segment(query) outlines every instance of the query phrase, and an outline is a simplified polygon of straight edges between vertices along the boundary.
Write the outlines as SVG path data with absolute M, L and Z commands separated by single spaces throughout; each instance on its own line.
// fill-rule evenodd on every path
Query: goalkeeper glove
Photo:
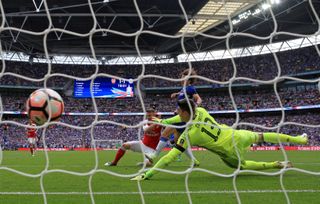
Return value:
M 142 174 L 137 176 L 129 180 L 136 181 L 148 180 L 148 179 L 145 173 Z

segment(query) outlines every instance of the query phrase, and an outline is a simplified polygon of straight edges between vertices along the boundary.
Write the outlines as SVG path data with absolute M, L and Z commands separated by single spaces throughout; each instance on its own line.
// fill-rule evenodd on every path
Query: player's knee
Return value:
M 264 138 L 263 133 L 258 133 L 258 141 L 257 142 L 259 143 L 264 142 Z
M 250 170 L 250 168 L 247 163 L 246 161 L 242 161 L 240 165 L 240 170 Z
M 162 131 L 161 137 L 164 137 L 169 138 L 170 135 L 174 133 L 174 128 L 170 127 L 166 127 L 163 132 Z
M 240 164 L 240 170 L 246 170 L 247 169 L 247 165 L 244 163 L 245 164 Z
M 130 144 L 126 143 L 124 143 L 123 145 L 122 143 L 122 148 L 126 149 L 126 150 L 130 149 Z
M 160 139 L 160 141 L 165 142 L 167 142 L 169 139 L 170 138 L 161 136 Z
M 174 129 L 174 133 L 173 133 L 176 138 L 179 138 L 180 134 L 181 135 L 179 131 L 176 129 Z
M 165 133 L 161 133 L 161 138 L 167 138 L 168 139 L 170 135 Z

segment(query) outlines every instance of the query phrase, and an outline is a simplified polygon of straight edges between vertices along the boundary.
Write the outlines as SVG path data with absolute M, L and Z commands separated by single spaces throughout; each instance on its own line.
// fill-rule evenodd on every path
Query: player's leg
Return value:
M 241 169 L 246 170 L 259 170 L 274 169 L 289 168 L 293 167 L 292 163 L 288 161 L 289 162 L 281 162 L 277 161 L 271 162 L 261 162 L 245 160 L 246 161 L 243 161 L 241 165 Z
M 188 147 L 184 152 L 187 157 L 194 162 L 194 166 L 200 166 L 200 162 L 196 159 L 192 153 L 192 151 L 191 146 L 188 146 Z M 178 129 L 174 129 L 175 142 L 177 142 L 178 139 L 185 129 L 186 128 L 176 128 Z M 179 158 L 181 162 L 181 153 L 178 157 L 178 160 Z
M 141 151 L 142 152 L 146 155 L 151 155 L 155 153 L 155 149 L 152 148 L 147 146 L 144 144 L 142 143 L 144 142 L 140 141 Z M 151 167 L 153 165 L 153 161 L 147 157 L 144 160 L 144 162 L 140 162 L 136 164 L 139 166 L 143 166 L 144 164 L 148 167 Z
M 191 147 L 188 147 L 185 151 L 184 153 L 186 154 L 188 158 L 194 162 L 194 166 L 200 166 L 200 162 L 193 156 Z
M 34 147 L 35 139 L 33 138 L 28 138 L 30 152 L 33 157 L 34 155 Z
M 151 148 L 144 145 L 142 141 L 130 141 L 132 142 L 127 142 L 126 145 L 125 144 L 127 150 L 130 150 L 134 152 L 138 152 L 142 153 L 143 151 L 146 155 L 147 153 L 151 154 L 155 152 L 155 150 Z M 146 166 L 152 166 L 152 161 L 145 157 L 144 162 L 138 162 L 137 165 L 142 166 L 145 162 Z
M 158 156 L 164 147 L 166 147 L 167 143 L 168 139 L 169 141 L 169 136 L 174 133 L 174 131 L 175 129 L 171 127 L 165 127 L 165 128 L 161 134 L 161 136 L 158 144 L 156 148 L 155 154 L 151 155 L 147 155 L 150 157 L 154 158 Z
M 36 136 L 34 139 L 33 147 L 34 147 L 33 152 L 34 156 L 36 152 L 38 147 L 38 139 Z
M 134 141 L 130 142 L 127 142 L 122 144 L 122 145 L 118 150 L 113 161 L 111 162 L 109 162 L 105 163 L 105 166 L 116 166 L 119 161 L 124 155 L 126 152 L 126 150 L 130 149 L 132 144 L 132 142 L 136 142 Z
M 262 162 L 258 161 L 242 160 L 241 160 L 240 164 L 239 161 L 236 157 L 228 157 L 226 158 L 221 158 L 224 163 L 228 166 L 232 168 L 238 168 L 239 164 L 241 170 L 261 170 L 274 169 L 289 168 L 293 167 L 292 163 L 290 162 L 281 162 L 277 161 L 269 162 Z
M 285 134 L 272 132 L 269 132 L 265 133 L 259 133 L 259 140 L 261 141 L 273 143 L 279 143 L 279 141 L 284 143 L 288 143 L 303 144 L 303 145 L 308 143 L 307 133 L 306 135 L 304 132 L 304 134 L 297 136 L 293 136 Z
M 33 157 L 34 155 L 34 150 L 33 152 L 34 149 L 32 144 L 30 142 L 29 146 L 30 152 Z
M 240 164 L 240 169 L 253 170 L 262 170 L 288 167 L 286 168 L 292 167 L 292 163 L 290 162 L 285 163 L 285 162 L 274 161 L 272 162 L 252 161 L 243 159 L 244 152 L 254 143 L 261 142 L 263 141 L 260 133 L 244 130 L 238 130 L 234 132 L 234 138 L 236 142 L 241 163 Z M 236 152 L 234 152 L 232 156 L 230 158 L 226 159 L 225 163 L 228 163 L 234 166 L 234 168 L 237 168 L 239 164 L 238 159 Z
M 162 133 L 162 137 L 166 138 L 165 140 L 161 141 L 161 138 L 156 149 L 155 155 L 153 155 L 152 159 L 153 159 L 159 155 L 161 151 L 167 144 L 168 138 L 169 140 L 170 135 L 174 134 L 174 140 L 176 143 L 181 134 L 185 129 L 186 128 L 179 128 L 175 129 L 175 128 L 166 127 L 164 131 Z M 187 156 L 189 159 L 194 161 L 194 166 L 199 166 L 200 164 L 200 162 L 193 156 L 192 152 L 191 147 L 188 147 L 184 152 Z M 180 154 L 178 158 L 181 162 L 181 156 Z M 180 123 L 178 124 L 174 124 L 177 125 L 182 125 L 185 123 Z M 162 142 L 164 144 L 159 144 Z M 151 154 L 147 154 L 145 155 L 149 155 Z
M 280 133 L 269 132 L 267 133 L 260 133 L 244 130 L 237 130 L 236 132 L 235 130 L 236 139 L 240 140 L 242 140 L 238 142 L 243 146 L 241 147 L 249 147 L 253 144 L 263 142 L 277 143 L 282 142 L 287 143 L 306 144 L 308 143 L 308 139 L 307 134 L 303 134 L 299 136 L 292 136 Z
M 153 161 L 147 158 L 145 158 L 143 162 L 138 162 L 136 165 L 141 167 L 145 165 L 147 166 L 145 167 L 152 167 L 153 165 Z
M 308 139 L 307 134 L 303 134 L 298 136 L 293 136 L 285 134 L 279 133 L 269 132 L 267 133 L 258 133 L 258 142 L 264 142 L 277 143 L 281 142 L 288 143 L 303 144 L 303 145 L 308 143 Z M 245 161 L 245 165 L 242 167 L 245 169 L 259 170 L 263 169 L 278 168 L 289 168 L 293 167 L 293 165 L 290 161 L 286 162 L 285 161 L 281 162 L 277 161 L 273 162 L 263 162 Z
M 194 162 L 194 166 L 200 166 L 200 162 L 196 159 L 192 153 L 192 151 L 191 146 L 188 146 L 188 147 L 184 152 L 187 157 Z M 176 142 L 184 130 L 184 128 L 182 129 L 175 129 L 174 133 L 175 137 L 175 140 Z M 182 156 L 180 155 L 179 155 L 180 157 Z

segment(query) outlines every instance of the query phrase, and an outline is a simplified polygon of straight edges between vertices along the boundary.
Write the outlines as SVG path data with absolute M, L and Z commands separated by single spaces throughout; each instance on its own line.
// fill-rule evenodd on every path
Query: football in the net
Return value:
M 64 110 L 64 103 L 62 97 L 55 91 L 51 89 L 39 89 L 30 94 L 30 95 L 27 101 L 26 106 L 28 116 L 32 121 L 38 125 L 41 125 L 48 121 L 55 121 L 59 120 Z

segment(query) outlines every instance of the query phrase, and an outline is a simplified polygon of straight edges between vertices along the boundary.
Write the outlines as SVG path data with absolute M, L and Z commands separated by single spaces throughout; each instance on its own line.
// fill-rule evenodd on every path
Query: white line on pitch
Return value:
M 222 191 L 190 191 L 190 194 L 232 194 L 236 192 L 237 191 L 224 190 L 220 190 Z M 46 195 L 90 195 L 90 192 L 45 192 Z M 281 190 L 239 190 L 238 193 L 283 193 L 283 191 Z M 97 195 L 132 195 L 139 194 L 139 192 L 95 192 L 92 194 Z M 40 192 L 0 192 L 0 195 L 41 195 L 44 193 Z M 286 190 L 287 193 L 320 193 L 320 190 L 307 189 L 305 190 Z M 161 191 L 157 192 L 143 192 L 143 194 L 185 194 L 188 192 L 184 191 L 174 191 L 166 192 Z
M 95 164 L 89 165 L 65 165 L 61 164 L 63 165 L 53 165 L 50 167 L 54 168 L 69 167 L 88 167 L 92 168 L 94 165 Z M 7 165 L 6 167 L 12 168 L 15 167 L 19 167 L 17 168 L 22 167 L 43 167 L 46 165 L 44 164 L 42 165 Z

